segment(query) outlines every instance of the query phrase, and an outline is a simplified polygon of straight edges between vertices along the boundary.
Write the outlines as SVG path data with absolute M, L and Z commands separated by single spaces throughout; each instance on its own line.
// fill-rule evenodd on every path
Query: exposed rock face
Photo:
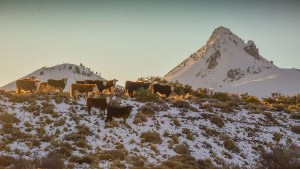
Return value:
M 217 59 L 219 59 L 221 55 L 220 51 L 218 49 L 215 53 L 210 56 L 211 57 L 207 59 L 206 63 L 209 63 L 207 69 L 214 69 L 218 64 Z
M 244 76 L 245 75 L 243 71 L 239 68 L 235 69 L 231 69 L 227 71 L 227 78 L 231 79 L 229 80 L 231 81 L 238 80 Z
M 260 60 L 261 60 L 261 58 L 258 51 L 258 47 L 257 49 L 256 46 L 253 41 L 248 41 L 247 46 L 244 47 L 244 49 L 247 53 L 255 58 L 255 59 Z

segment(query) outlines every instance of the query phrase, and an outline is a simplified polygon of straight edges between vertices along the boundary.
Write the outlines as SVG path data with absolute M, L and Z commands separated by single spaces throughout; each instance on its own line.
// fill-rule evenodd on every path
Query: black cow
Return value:
M 100 109 L 101 111 L 105 111 L 105 109 L 106 109 L 108 105 L 107 103 L 107 99 L 103 98 L 87 98 L 87 110 L 89 114 L 91 114 L 90 112 L 92 107 L 94 107 Z
M 68 78 L 63 78 L 65 79 L 59 80 L 49 79 L 47 82 L 49 86 L 55 89 L 58 89 L 59 91 L 63 91 L 66 85 Z
M 148 89 L 151 83 L 145 82 L 138 82 L 126 81 L 125 86 L 125 93 L 129 93 L 127 94 L 131 97 L 133 97 L 133 92 L 139 89 L 139 88 Z
M 85 80 L 85 84 L 96 84 L 100 93 L 101 92 L 105 89 L 106 83 L 107 85 L 106 81 L 102 80 Z
M 85 81 L 76 81 L 76 84 L 85 84 Z
M 39 83 L 39 81 L 38 80 L 24 79 L 20 79 L 22 80 L 17 80 L 16 82 L 17 94 L 20 94 L 21 92 L 21 90 L 30 91 L 32 93 L 34 93 L 36 90 Z
M 157 84 L 153 84 L 153 89 L 154 93 L 155 93 L 159 92 L 158 93 L 166 95 L 167 98 L 172 92 L 173 92 L 174 88 L 173 86 L 165 85 Z
M 116 85 L 116 82 L 119 80 L 114 79 L 112 80 L 108 80 L 104 88 L 105 89 L 109 89 L 110 93 L 113 92 L 111 90 L 113 86 L 113 89 Z
M 105 122 L 105 123 L 109 121 L 112 121 L 113 117 L 116 118 L 122 118 L 124 119 L 124 123 L 126 123 L 126 120 L 129 116 L 132 110 L 133 106 L 117 107 L 113 107 L 109 105 L 107 108 L 107 116 Z

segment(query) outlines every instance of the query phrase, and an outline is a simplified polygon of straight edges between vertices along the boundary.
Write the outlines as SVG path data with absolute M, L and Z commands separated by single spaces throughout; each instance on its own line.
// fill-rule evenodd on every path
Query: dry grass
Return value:
M 4 123 L 18 123 L 21 121 L 12 114 L 6 112 L 1 114 L 0 115 L 0 121 Z
M 173 150 L 178 154 L 190 154 L 189 147 L 187 145 L 183 144 L 178 144 L 180 145 L 176 145 Z
M 269 153 L 265 149 L 261 150 L 261 155 L 257 163 L 257 168 L 260 169 L 292 169 L 300 168 L 300 160 L 299 162 L 300 154 L 300 148 L 294 145 L 282 146 L 276 145 L 278 146 L 273 147 Z
M 98 158 L 100 161 L 107 160 L 111 161 L 116 160 L 125 160 L 126 157 L 128 153 L 126 152 L 128 151 L 120 150 L 108 150 L 110 151 L 105 151 L 99 154 Z
M 155 109 L 152 107 L 148 105 L 143 105 L 145 106 L 140 106 L 142 107 L 138 108 L 138 111 L 145 115 L 145 116 L 149 117 L 153 117 L 155 114 Z
M 221 128 L 224 127 L 225 124 L 223 118 L 222 118 L 219 116 L 212 116 L 211 119 L 211 123 L 215 124 L 216 125 Z
M 233 151 L 231 152 L 238 153 L 240 151 L 238 147 L 236 146 L 235 142 L 231 139 L 227 138 L 224 142 L 224 147 L 228 150 Z
M 160 137 L 159 133 L 158 133 L 154 131 L 148 131 L 146 132 L 142 132 L 140 136 L 142 142 L 149 142 L 153 144 L 161 144 L 162 142 L 162 141 Z
M 300 134 L 300 126 L 291 126 L 291 131 L 297 134 Z

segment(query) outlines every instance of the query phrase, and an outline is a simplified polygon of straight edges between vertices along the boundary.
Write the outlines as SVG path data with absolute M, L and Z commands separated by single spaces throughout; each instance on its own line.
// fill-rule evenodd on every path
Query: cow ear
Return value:
M 107 104 L 111 103 L 110 102 L 110 97 L 107 97 L 106 100 Z

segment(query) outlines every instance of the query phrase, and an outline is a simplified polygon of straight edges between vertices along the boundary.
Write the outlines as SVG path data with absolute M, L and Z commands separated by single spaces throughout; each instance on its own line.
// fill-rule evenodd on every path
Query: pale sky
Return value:
M 269 60 L 273 60 L 274 64 L 282 68 L 300 68 L 300 59 L 299 55 L 300 43 L 300 1 L 268 1 L 262 2 L 258 0 L 246 1 L 241 0 L 217 1 L 199 1 L 156 0 L 148 1 L 138 0 L 126 1 L 122 0 L 116 1 L 111 0 L 103 1 L 69 1 L 58 0 L 50 1 L 40 0 L 32 1 L 0 0 L 0 86 L 7 84 L 44 66 L 53 66 L 64 63 L 83 64 L 100 73 L 105 79 L 120 79 L 118 84 L 123 85 L 126 80 L 135 80 L 140 77 L 153 76 L 163 76 L 185 59 L 204 45 L 215 28 L 222 26 L 226 27 L 245 41 L 254 40 L 262 56 Z

